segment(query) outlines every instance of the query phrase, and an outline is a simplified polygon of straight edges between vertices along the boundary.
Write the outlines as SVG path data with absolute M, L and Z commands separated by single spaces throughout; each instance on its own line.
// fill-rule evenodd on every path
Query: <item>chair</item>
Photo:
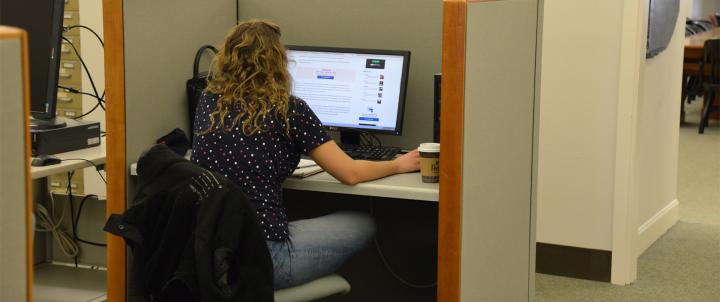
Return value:
M 350 284 L 342 277 L 336 274 L 332 274 L 327 276 L 293 287 L 275 291 L 274 296 L 276 302 L 307 302 L 327 297 L 338 294 L 347 294 L 351 288 Z
M 703 59 L 700 63 L 700 72 L 701 82 L 703 86 L 704 98 L 704 106 L 699 128 L 699 134 L 703 134 L 705 127 L 707 127 L 710 114 L 713 110 L 714 104 L 717 94 L 720 89 L 720 39 L 710 40 L 705 42 Z

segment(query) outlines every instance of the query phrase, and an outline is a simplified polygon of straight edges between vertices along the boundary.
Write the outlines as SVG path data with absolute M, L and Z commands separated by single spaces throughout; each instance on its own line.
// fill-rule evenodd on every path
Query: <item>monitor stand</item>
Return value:
M 340 140 L 341 144 L 346 145 L 360 145 L 360 132 L 340 130 Z
M 31 116 L 30 121 L 30 128 L 33 130 L 45 130 L 62 128 L 68 126 L 64 118 L 56 117 L 49 119 L 37 119 Z

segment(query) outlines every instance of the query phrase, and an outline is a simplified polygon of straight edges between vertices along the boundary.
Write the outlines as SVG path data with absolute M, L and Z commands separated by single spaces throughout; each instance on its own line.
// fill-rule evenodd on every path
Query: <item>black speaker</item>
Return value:
M 441 97 L 441 74 L 435 74 L 434 77 L 434 116 L 433 120 L 434 126 L 433 132 L 434 134 L 433 141 L 439 143 L 440 141 L 440 121 L 441 105 L 440 101 Z

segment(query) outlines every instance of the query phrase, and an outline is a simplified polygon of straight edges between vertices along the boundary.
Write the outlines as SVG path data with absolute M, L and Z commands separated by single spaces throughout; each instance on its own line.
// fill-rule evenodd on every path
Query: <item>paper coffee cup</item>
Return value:
M 424 143 L 419 146 L 421 170 L 422 181 L 426 183 L 439 183 L 439 177 L 440 167 L 439 163 L 440 153 L 440 143 Z

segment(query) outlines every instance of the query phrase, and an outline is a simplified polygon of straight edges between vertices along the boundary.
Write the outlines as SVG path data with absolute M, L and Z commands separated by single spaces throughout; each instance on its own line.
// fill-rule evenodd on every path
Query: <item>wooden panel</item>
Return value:
M 123 4 L 123 0 L 103 0 L 103 20 L 105 43 L 105 63 L 106 93 L 107 105 L 106 109 L 107 155 L 106 166 L 108 186 L 107 191 L 107 215 L 115 213 L 122 213 L 126 207 L 126 184 L 125 155 L 126 151 L 125 128 L 125 86 Z M 126 298 L 126 253 L 125 244 L 122 238 L 107 234 L 107 296 L 109 302 L 124 302 Z
M 612 251 L 590 249 L 559 245 L 544 243 L 537 243 L 536 272 L 540 273 L 605 282 L 610 282 L 612 261 Z
M 464 117 L 465 49 L 466 44 L 467 4 L 466 0 L 445 0 L 443 10 L 442 86 L 441 91 L 441 142 L 442 150 L 441 155 L 439 221 L 438 248 L 438 302 L 460 302 L 461 236 L 462 211 L 461 204 L 462 182 L 463 138 Z
M 30 89 L 29 66 L 29 50 L 27 34 L 23 31 L 21 35 L 21 42 L 23 50 L 22 60 L 23 70 L 23 111 L 24 129 L 25 135 L 24 140 L 25 146 L 25 194 L 26 198 L 25 202 L 26 206 L 26 239 L 25 243 L 26 255 L 26 289 L 27 301 L 33 301 L 33 271 L 34 273 L 33 256 L 34 245 L 33 241 L 34 235 L 33 216 L 33 207 L 32 182 L 30 170 L 31 152 L 30 126 Z

